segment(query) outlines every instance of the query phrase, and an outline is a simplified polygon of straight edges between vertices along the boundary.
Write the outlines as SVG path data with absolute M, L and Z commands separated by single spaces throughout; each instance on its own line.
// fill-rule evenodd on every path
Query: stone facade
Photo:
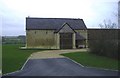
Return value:
M 51 49 L 60 49 L 60 40 L 59 35 L 60 37 L 59 33 L 54 33 L 54 30 L 26 30 L 26 47 L 29 48 L 36 48 Z M 87 38 L 87 31 L 85 30 L 74 30 L 79 33 L 86 38 Z M 76 46 L 75 39 L 76 41 L 75 36 L 76 36 L 74 32 L 72 38 L 73 36 L 73 48 L 76 48 Z

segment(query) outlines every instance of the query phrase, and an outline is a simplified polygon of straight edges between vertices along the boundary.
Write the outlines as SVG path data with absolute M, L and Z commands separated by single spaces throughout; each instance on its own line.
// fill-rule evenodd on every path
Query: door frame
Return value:
M 73 49 L 73 35 L 75 33 L 59 33 L 59 41 L 60 45 L 59 43 L 60 49 Z M 61 48 L 61 34 L 71 34 L 71 38 L 69 39 L 72 39 L 71 42 L 71 48 Z

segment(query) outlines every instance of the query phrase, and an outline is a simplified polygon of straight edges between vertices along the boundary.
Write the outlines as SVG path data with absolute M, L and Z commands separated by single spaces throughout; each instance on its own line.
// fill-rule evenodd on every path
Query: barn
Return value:
M 87 41 L 87 28 L 83 20 L 84 19 L 74 18 L 39 18 L 27 17 L 26 20 L 26 47 L 29 48 L 33 48 L 50 49 L 71 49 L 83 47 L 86 47 Z

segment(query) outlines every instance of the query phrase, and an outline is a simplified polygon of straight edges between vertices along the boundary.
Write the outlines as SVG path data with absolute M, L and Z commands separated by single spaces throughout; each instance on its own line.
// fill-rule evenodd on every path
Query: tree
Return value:
M 118 28 L 116 23 L 112 22 L 110 21 L 112 20 L 106 20 L 108 21 L 104 20 L 103 23 L 104 24 L 99 24 L 99 25 L 103 30 L 103 28 L 108 29 L 117 29 Z

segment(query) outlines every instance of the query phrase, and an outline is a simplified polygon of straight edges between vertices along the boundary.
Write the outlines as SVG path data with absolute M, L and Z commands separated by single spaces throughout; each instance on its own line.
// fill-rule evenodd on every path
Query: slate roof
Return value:
M 78 33 L 76 33 L 76 40 L 84 40 L 87 39 Z
M 43 29 L 49 29 L 54 30 L 58 29 L 62 27 L 64 23 L 68 23 L 73 29 L 87 29 L 85 24 L 83 20 L 84 19 L 80 19 L 68 18 L 35 18 L 27 17 L 26 20 L 26 29 L 28 30 L 33 29 L 34 30 L 41 29 L 45 30 Z

